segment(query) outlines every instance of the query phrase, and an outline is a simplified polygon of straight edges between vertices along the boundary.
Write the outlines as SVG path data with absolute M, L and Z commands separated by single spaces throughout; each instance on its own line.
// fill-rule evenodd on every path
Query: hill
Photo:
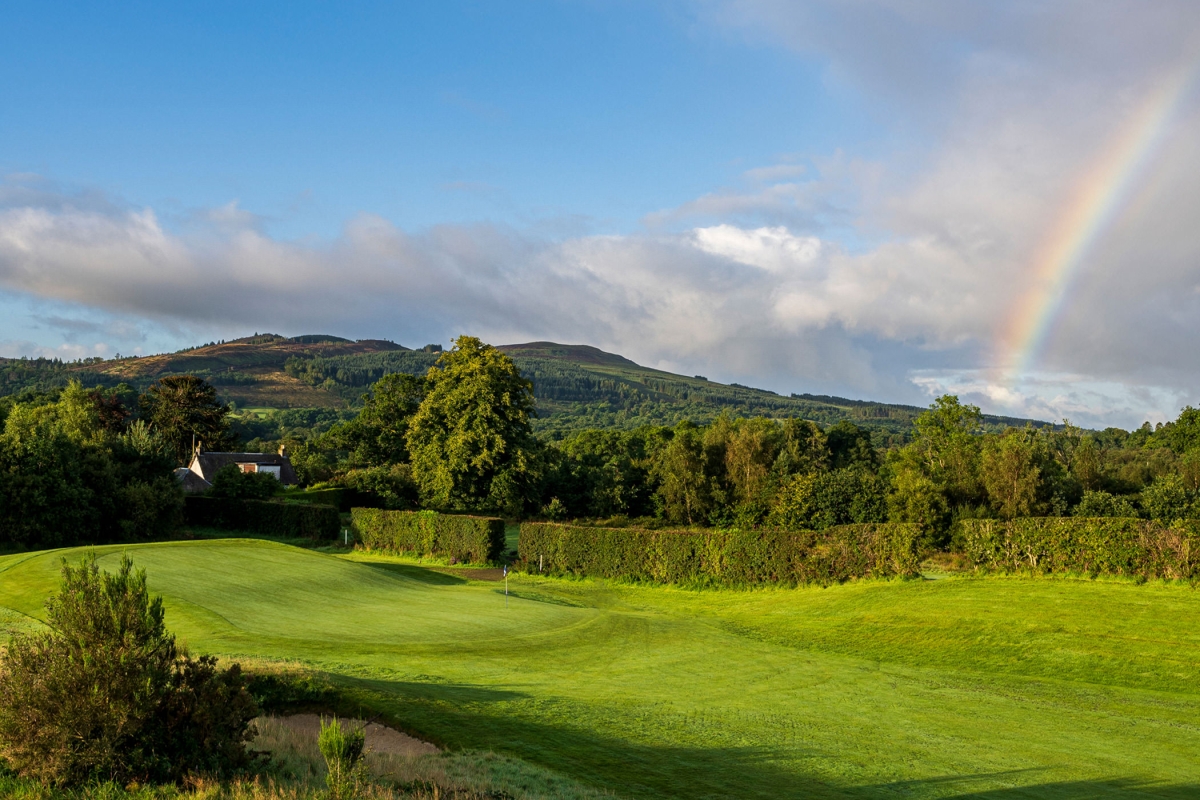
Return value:
M 737 384 L 725 384 L 644 367 L 624 357 L 584 345 L 534 342 L 500 346 L 534 384 L 539 413 L 537 430 L 553 435 L 584 428 L 628 428 L 650 424 L 673 424 L 687 418 L 703 424 L 724 412 L 737 416 L 803 417 L 827 426 L 846 419 L 873 430 L 882 445 L 904 437 L 923 408 L 811 394 L 782 395 Z M 0 396 L 28 389 L 48 390 L 77 378 L 87 385 L 113 386 L 124 382 L 140 390 L 159 377 L 174 374 L 196 374 L 216 385 L 224 398 L 242 408 L 349 409 L 370 385 L 388 373 L 423 374 L 439 357 L 436 345 L 414 350 L 386 340 L 349 340 L 334 336 L 310 335 L 287 338 L 268 334 L 209 344 L 169 354 L 107 360 L 90 359 L 73 363 L 42 359 L 0 359 Z M 1025 424 L 1028 420 L 986 415 L 984 424 L 991 429 Z

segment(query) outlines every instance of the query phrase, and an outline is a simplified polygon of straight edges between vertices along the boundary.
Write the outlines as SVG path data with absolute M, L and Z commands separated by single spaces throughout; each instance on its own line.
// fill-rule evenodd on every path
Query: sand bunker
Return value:
M 439 752 L 439 748 L 432 744 L 415 738 L 389 727 L 372 722 L 365 724 L 365 743 L 368 751 L 383 754 L 391 754 L 411 757 Z M 306 737 L 311 735 L 314 743 L 319 733 L 321 716 L 309 713 L 276 718 L 281 724 Z M 358 727 L 364 724 L 362 720 L 343 720 L 343 725 Z

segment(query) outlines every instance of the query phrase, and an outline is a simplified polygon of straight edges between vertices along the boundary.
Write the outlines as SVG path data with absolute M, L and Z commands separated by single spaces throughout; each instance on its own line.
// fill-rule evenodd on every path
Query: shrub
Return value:
M 1184 579 L 1200 578 L 1200 521 L 1178 521 L 1169 527 L 1161 523 L 1133 518 L 1073 518 L 1021 518 L 1005 522 L 997 520 L 963 520 L 955 542 L 977 569 L 999 571 L 1070 572 Z
M 327 721 L 322 718 L 318 742 L 318 747 L 325 761 L 327 769 L 326 779 L 330 800 L 350 800 L 358 796 L 359 788 L 365 777 L 365 765 L 362 761 L 365 742 L 365 733 L 362 727 L 345 730 L 337 718 Z
M 352 512 L 352 523 L 360 541 L 367 547 L 376 549 L 409 552 L 424 556 L 443 556 L 459 561 L 478 563 L 498 560 L 504 546 L 504 523 L 500 518 L 442 514 L 431 511 L 412 512 L 362 508 L 354 508 Z
M 193 659 L 178 652 L 173 636 L 165 629 L 161 598 L 149 599 L 144 570 L 135 571 L 126 556 L 115 574 L 102 573 L 91 554 L 75 568 L 63 563 L 63 587 L 47 604 L 48 633 L 15 636 L 0 659 L 0 755 L 20 776 L 58 784 L 76 784 L 92 780 L 121 782 L 178 780 L 192 772 L 223 774 L 248 766 L 248 725 L 258 712 L 238 666 L 220 672 L 212 658 Z
M 337 507 L 326 505 L 290 503 L 272 501 L 238 500 L 191 496 L 185 500 L 185 524 L 245 531 L 284 538 L 299 537 L 326 540 L 335 540 L 341 531 L 341 522 Z
M 267 500 L 282 491 L 282 485 L 276 477 L 266 472 L 243 472 L 236 464 L 228 464 L 218 470 L 212 479 L 211 487 L 205 494 L 211 498 L 234 499 Z
M 909 524 L 882 523 L 835 526 L 823 532 L 767 530 L 736 531 L 706 530 L 699 531 L 616 529 L 546 523 L 526 523 L 521 526 L 519 545 L 521 560 L 528 571 L 657 582 L 729 585 L 828 583 L 868 576 L 911 576 L 917 574 L 919 526 Z
M 412 477 L 412 467 L 407 464 L 393 464 L 395 465 L 350 470 L 338 480 L 348 491 L 353 492 L 357 499 L 365 496 L 372 499 L 371 506 L 400 510 L 410 510 L 418 507 L 418 493 L 417 486 Z
M 350 509 L 343 504 L 348 490 L 338 487 L 311 489 L 300 491 L 289 492 L 281 498 L 287 502 L 335 506 L 340 511 L 346 511 Z
M 1074 512 L 1074 516 L 1087 518 L 1110 517 L 1116 517 L 1133 518 L 1138 516 L 1136 510 L 1126 497 L 1117 496 L 1105 491 L 1084 491 L 1080 502 Z

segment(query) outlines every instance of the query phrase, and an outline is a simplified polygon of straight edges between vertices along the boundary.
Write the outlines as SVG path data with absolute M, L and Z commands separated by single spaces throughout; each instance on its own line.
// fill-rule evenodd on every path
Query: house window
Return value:
M 254 473 L 258 471 L 258 465 L 254 463 L 243 463 L 238 465 L 243 473 Z

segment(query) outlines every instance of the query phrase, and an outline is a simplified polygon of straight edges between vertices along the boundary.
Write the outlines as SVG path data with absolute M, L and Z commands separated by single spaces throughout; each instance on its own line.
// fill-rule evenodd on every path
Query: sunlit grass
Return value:
M 391 558 L 322 554 L 265 542 L 226 540 L 128 547 L 167 602 L 168 622 L 194 649 L 242 658 L 282 660 L 331 673 L 351 701 L 383 712 L 395 726 L 451 749 L 502 753 L 629 797 L 955 797 L 993 791 L 987 797 L 1200 796 L 1200 593 L 1188 586 L 1083 580 L 950 577 L 934 581 L 867 581 L 826 588 L 703 591 L 513 576 L 506 605 L 502 583 L 472 580 Z M 58 554 L 0 557 L 0 606 L 36 616 L 57 582 Z M 115 564 L 123 547 L 101 548 L 102 565 Z

